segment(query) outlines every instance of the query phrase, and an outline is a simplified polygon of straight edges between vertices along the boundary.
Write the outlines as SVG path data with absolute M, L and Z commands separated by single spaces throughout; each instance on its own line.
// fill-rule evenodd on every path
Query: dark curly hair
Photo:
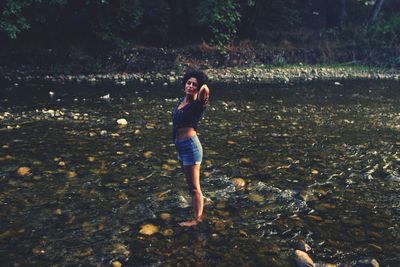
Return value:
M 190 70 L 186 72 L 182 79 L 182 83 L 184 87 L 186 83 L 192 77 L 196 78 L 198 83 L 197 90 L 200 90 L 201 86 L 207 83 L 208 78 L 206 74 L 202 71 L 196 70 Z

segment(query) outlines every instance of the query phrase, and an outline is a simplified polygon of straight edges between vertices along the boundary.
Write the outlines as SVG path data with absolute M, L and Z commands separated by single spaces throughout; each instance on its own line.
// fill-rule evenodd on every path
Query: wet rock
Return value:
M 311 251 L 311 247 L 303 240 L 299 240 L 297 243 L 296 247 L 297 249 L 302 251 L 307 252 Z
M 30 174 L 30 168 L 28 167 L 20 167 L 19 169 L 18 167 L 17 174 L 21 176 L 26 176 Z
M 313 261 L 307 253 L 300 250 L 296 250 L 294 253 L 294 259 L 297 266 L 302 267 L 315 267 L 315 263 Z
M 166 237 L 170 237 L 173 236 L 174 232 L 172 229 L 165 229 L 161 232 L 162 234 L 162 235 Z
M 375 259 L 364 259 L 366 260 L 362 260 L 356 263 L 355 267 L 378 267 L 380 266 L 377 260 Z
M 152 235 L 159 232 L 159 228 L 156 226 L 152 224 L 145 224 L 140 227 L 139 233 L 143 235 Z
M 120 119 L 118 119 L 117 122 L 118 125 L 127 125 L 128 123 L 126 119 L 122 118 Z
M 246 183 L 244 179 L 242 178 L 232 178 L 231 180 L 233 184 L 237 187 L 241 188 L 245 186 Z
M 118 261 L 113 261 L 112 264 L 113 267 L 121 267 L 122 265 L 122 263 Z
M 151 151 L 147 151 L 143 153 L 143 156 L 147 159 L 151 158 L 153 156 L 153 152 Z

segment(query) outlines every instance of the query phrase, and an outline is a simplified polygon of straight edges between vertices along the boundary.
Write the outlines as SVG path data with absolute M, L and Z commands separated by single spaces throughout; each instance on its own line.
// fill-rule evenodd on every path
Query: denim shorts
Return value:
M 179 161 L 182 161 L 183 165 L 186 166 L 190 165 L 201 164 L 203 155 L 203 151 L 202 146 L 197 136 L 198 135 L 196 135 L 192 137 L 187 139 L 175 141 L 175 145 L 177 150 L 178 158 Z

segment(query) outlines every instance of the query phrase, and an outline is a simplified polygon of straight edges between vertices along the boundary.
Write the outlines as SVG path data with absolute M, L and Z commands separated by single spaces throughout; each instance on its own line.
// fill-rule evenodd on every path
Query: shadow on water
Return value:
M 398 82 L 344 81 L 339 86 L 331 82 L 316 82 L 298 85 L 266 85 L 256 84 L 240 85 L 212 84 L 212 98 L 199 132 L 206 153 L 202 167 L 202 185 L 205 197 L 205 221 L 194 229 L 182 229 L 176 224 L 191 215 L 187 190 L 171 144 L 171 112 L 181 92 L 179 86 L 149 86 L 134 84 L 119 87 L 111 84 L 25 84 L 1 87 L 0 132 L 0 244 L 0 261 L 20 266 L 108 265 L 117 260 L 128 266 L 189 265 L 207 265 L 292 266 L 290 255 L 296 242 L 303 239 L 313 247 L 312 256 L 316 262 L 329 262 L 347 266 L 366 258 L 376 258 L 384 267 L 400 263 L 399 229 L 400 207 L 399 192 L 400 132 L 400 94 Z M 149 236 L 139 233 L 144 224 L 157 233 Z M 129 123 L 121 127 L 116 121 L 123 118 Z

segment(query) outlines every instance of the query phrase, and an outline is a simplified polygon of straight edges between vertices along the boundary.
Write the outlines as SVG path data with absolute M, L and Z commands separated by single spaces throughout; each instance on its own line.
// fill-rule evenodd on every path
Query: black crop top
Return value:
M 207 105 L 208 99 L 202 100 L 196 100 L 189 103 L 181 109 L 178 109 L 179 105 L 181 104 L 185 97 L 182 97 L 179 101 L 173 112 L 173 118 L 172 116 L 173 124 L 173 140 L 177 139 L 176 138 L 178 128 L 191 127 L 197 132 L 198 122 L 203 118 L 204 111 Z

